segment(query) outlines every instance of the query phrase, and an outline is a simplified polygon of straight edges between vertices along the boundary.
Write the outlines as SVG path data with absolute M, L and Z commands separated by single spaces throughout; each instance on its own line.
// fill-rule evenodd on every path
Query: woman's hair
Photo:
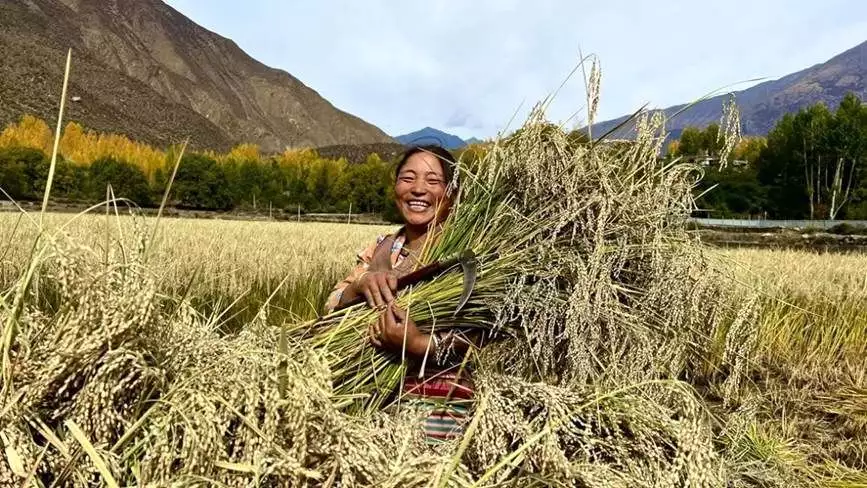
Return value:
M 429 153 L 435 156 L 440 160 L 443 170 L 444 182 L 447 186 L 452 183 L 454 166 L 456 161 L 454 156 L 446 149 L 438 145 L 420 145 L 409 147 L 402 155 L 395 169 L 395 178 L 399 175 L 401 169 L 411 156 L 418 153 Z

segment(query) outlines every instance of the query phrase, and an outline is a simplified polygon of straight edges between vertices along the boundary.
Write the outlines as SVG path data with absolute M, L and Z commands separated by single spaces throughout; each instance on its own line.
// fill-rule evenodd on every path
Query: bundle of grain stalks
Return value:
M 472 249 L 481 259 L 479 279 L 469 303 L 454 317 L 453 311 L 461 291 L 460 274 L 450 273 L 403 293 L 398 301 L 424 329 L 473 326 L 485 331 L 494 341 L 471 357 L 477 385 L 477 403 L 464 437 L 449 444 L 427 446 L 417 414 L 390 399 L 408 365 L 371 347 L 365 339 L 367 326 L 376 314 L 362 305 L 346 309 L 311 323 L 271 323 L 267 300 L 254 321 L 230 336 L 216 330 L 221 317 L 200 315 L 187 295 L 163 296 L 154 280 L 145 238 L 100 252 L 71 242 L 58 233 L 39 241 L 29 268 L 3 296 L 3 388 L 0 402 L 1 482 L 5 486 L 186 486 L 680 486 L 784 486 L 798 470 L 770 464 L 752 450 L 756 436 L 740 398 L 754 359 L 755 300 L 732 290 L 726 278 L 709 268 L 699 246 L 684 229 L 697 173 L 688 165 L 661 162 L 656 155 L 664 138 L 661 118 L 641 116 L 634 142 L 575 143 L 536 111 L 519 131 L 496 144 L 480 162 L 460 162 L 457 203 L 436 243 L 425 251 L 423 261 L 432 262 Z M 728 416 L 746 420 L 721 428 Z

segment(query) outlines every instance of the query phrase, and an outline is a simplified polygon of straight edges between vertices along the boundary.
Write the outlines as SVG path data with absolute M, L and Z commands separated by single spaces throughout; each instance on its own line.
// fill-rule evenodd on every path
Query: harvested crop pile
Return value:
M 656 156 L 663 139 L 661 118 L 641 117 L 635 141 L 576 143 L 536 112 L 519 132 L 495 145 L 481 161 L 460 162 L 458 203 L 436 244 L 423 257 L 432 262 L 471 248 L 482 260 L 479 281 L 468 305 L 452 318 L 461 289 L 459 273 L 448 274 L 403 294 L 399 300 L 423 328 L 475 325 L 496 339 L 471 358 L 477 380 L 477 404 L 465 436 L 453 444 L 427 447 L 417 417 L 389 398 L 406 367 L 399 359 L 378 352 L 365 343 L 365 328 L 375 314 L 363 306 L 342 310 L 312 323 L 285 324 L 269 322 L 268 306 L 241 332 L 225 336 L 215 328 L 220 317 L 200 316 L 187 296 L 163 297 L 149 269 L 147 243 L 142 240 L 104 255 L 59 236 L 43 239 L 34 252 L 31 269 L 3 297 L 3 382 L 0 435 L 6 461 L 0 465 L 0 484 L 56 486 L 140 485 L 145 486 L 595 486 L 865 486 L 864 390 L 835 373 L 814 381 L 810 406 L 795 405 L 808 386 L 785 386 L 789 372 L 763 366 L 759 344 L 760 300 L 711 268 L 685 226 L 697 173 L 688 165 L 661 162 Z M 828 394 L 829 412 L 813 414 L 818 393 Z M 793 435 L 789 421 L 811 426 L 808 437 Z M 831 445 L 834 438 L 863 453 L 858 457 Z

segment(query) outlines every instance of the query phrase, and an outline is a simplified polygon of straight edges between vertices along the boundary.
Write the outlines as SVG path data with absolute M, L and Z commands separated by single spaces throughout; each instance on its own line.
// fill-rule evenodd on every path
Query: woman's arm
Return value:
M 397 286 L 397 273 L 392 269 L 391 260 L 391 255 L 395 240 L 393 236 L 382 236 L 377 242 L 358 254 L 358 261 L 356 266 L 349 275 L 336 286 L 327 301 L 326 310 L 330 313 L 340 306 L 351 302 L 363 296 L 368 305 L 372 308 L 383 309 L 395 299 Z
M 436 332 L 429 334 L 420 331 L 414 321 L 400 308 L 391 304 L 372 325 L 369 331 L 371 343 L 375 346 L 398 353 L 404 351 L 404 343 L 407 354 L 415 359 L 432 358 L 437 364 L 447 364 L 454 361 L 460 361 L 471 347 L 480 347 L 482 340 L 482 334 L 477 330 L 471 330 L 451 329 L 445 332 Z

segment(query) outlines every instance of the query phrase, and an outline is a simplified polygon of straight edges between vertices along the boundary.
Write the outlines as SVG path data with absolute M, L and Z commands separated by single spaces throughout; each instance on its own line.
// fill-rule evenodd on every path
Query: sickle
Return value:
M 462 269 L 463 277 L 463 289 L 457 306 L 453 314 L 454 317 L 461 311 L 468 301 L 474 289 L 476 283 L 478 267 L 478 261 L 473 250 L 466 250 L 458 261 Z

